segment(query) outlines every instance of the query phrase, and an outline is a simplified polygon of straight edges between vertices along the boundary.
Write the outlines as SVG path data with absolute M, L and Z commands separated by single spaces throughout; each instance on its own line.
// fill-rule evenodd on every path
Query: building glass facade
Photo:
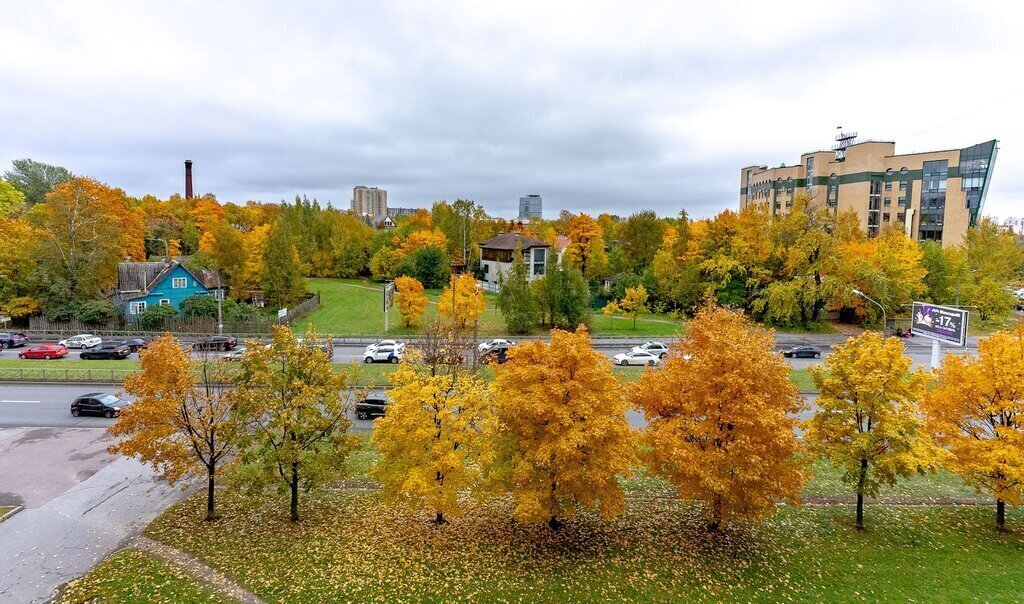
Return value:
M 969 214 L 970 225 L 975 226 L 984 200 L 985 186 L 988 180 L 989 168 L 995 154 L 995 141 L 989 141 L 960 150 L 960 156 L 959 173 L 962 178 L 961 187 L 966 195 L 966 204 Z
M 923 241 L 932 240 L 941 242 L 945 212 L 946 190 L 948 171 L 948 160 L 937 160 L 924 162 L 922 172 L 919 232 L 919 239 Z

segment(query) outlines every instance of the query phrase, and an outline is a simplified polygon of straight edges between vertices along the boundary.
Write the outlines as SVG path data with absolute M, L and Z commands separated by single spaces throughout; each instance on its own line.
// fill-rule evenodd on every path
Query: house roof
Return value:
M 209 268 L 201 270 L 195 275 L 198 281 L 199 281 L 208 289 L 218 289 L 224 287 L 217 269 L 207 269 Z
M 503 233 L 479 243 L 481 249 L 510 250 L 514 250 L 518 247 L 524 250 L 539 247 L 550 247 L 550 245 L 532 237 L 525 236 L 520 233 Z
M 206 280 L 212 278 L 215 284 L 217 271 L 208 269 L 201 271 L 205 278 L 201 278 L 176 260 L 172 260 L 168 263 L 162 262 L 122 262 L 118 264 L 118 291 L 125 299 L 129 299 L 146 296 L 155 287 L 172 271 L 179 266 L 206 288 L 211 289 Z

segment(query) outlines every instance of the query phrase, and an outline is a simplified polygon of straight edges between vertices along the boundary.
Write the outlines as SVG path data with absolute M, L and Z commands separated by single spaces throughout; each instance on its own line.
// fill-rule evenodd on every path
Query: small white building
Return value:
M 544 276 L 551 246 L 543 241 L 517 233 L 503 233 L 479 243 L 480 250 L 481 268 L 484 283 L 497 285 L 499 277 L 511 269 L 516 249 L 520 249 L 527 269 L 527 278 L 530 282 L 540 277 Z

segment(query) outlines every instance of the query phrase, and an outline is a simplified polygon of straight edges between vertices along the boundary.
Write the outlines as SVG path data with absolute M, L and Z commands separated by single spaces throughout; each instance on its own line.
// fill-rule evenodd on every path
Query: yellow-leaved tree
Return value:
M 300 488 L 308 489 L 344 475 L 347 455 L 358 443 L 348 432 L 351 421 L 346 414 L 350 406 L 347 373 L 334 373 L 329 355 L 320 347 L 302 344 L 320 340 L 311 326 L 300 342 L 287 326 L 275 326 L 270 346 L 251 346 L 243 357 L 240 372 L 236 379 L 237 411 L 248 427 L 248 433 L 242 444 L 242 455 L 233 478 L 242 485 L 256 490 L 275 483 L 279 490 L 290 492 L 290 516 L 292 521 L 299 521 L 298 502 Z
M 424 293 L 424 287 L 416 278 L 408 276 L 401 276 L 395 279 L 395 286 L 397 293 L 399 309 L 402 316 L 403 324 L 407 327 L 418 325 L 428 305 L 428 300 Z
M 1005 527 L 1005 502 L 1020 506 L 1024 484 L 1024 323 L 1018 323 L 1013 330 L 1002 330 L 980 341 L 976 357 L 947 355 L 937 375 L 937 387 L 925 395 L 921 407 L 926 419 L 926 427 L 937 443 L 952 453 L 947 466 L 977 490 L 991 493 L 996 500 L 996 525 L 1001 532 Z
M 751 323 L 738 311 L 707 307 L 699 312 L 661 370 L 649 371 L 629 388 L 629 397 L 643 412 L 648 422 L 642 438 L 647 446 L 646 462 L 652 471 L 672 482 L 682 500 L 702 502 L 712 531 L 735 519 L 761 520 L 774 512 L 778 501 L 796 502 L 808 475 L 804 464 L 797 459 L 798 443 L 794 431 L 796 423 L 792 417 L 803 405 L 799 394 L 789 377 L 790 368 L 773 349 L 773 333 Z
M 813 453 L 843 471 L 843 480 L 853 484 L 857 496 L 856 527 L 863 530 L 863 496 L 877 496 L 881 484 L 894 485 L 899 478 L 935 469 L 942 454 L 922 429 L 916 406 L 924 390 L 924 376 L 911 369 L 911 360 L 905 353 L 903 343 L 895 338 L 884 338 L 876 332 L 865 332 L 833 350 L 824 364 L 812 366 L 810 372 L 820 393 L 816 401 L 819 410 L 805 424 L 804 444 Z
M 125 378 L 125 391 L 136 399 L 133 403 L 124 407 L 117 422 L 109 428 L 107 432 L 122 439 L 109 448 L 110 452 L 137 458 L 153 467 L 158 474 L 172 484 L 181 479 L 207 479 L 207 521 L 215 518 L 215 478 L 235 452 L 243 434 L 243 427 L 233 410 L 233 392 L 226 386 L 227 380 L 216 361 L 192 359 L 175 338 L 167 334 L 151 342 L 141 354 L 141 371 Z
M 637 285 L 626 289 L 624 298 L 618 302 L 618 306 L 625 315 L 631 317 L 633 321 L 633 328 L 636 329 L 636 322 L 639 315 L 649 311 L 647 304 L 649 297 L 647 290 L 641 283 Z
M 402 503 L 412 508 L 428 508 L 435 516 L 435 522 L 441 524 L 464 511 L 460 495 L 476 487 L 481 481 L 481 457 L 485 451 L 486 439 L 482 436 L 489 423 L 489 410 L 486 383 L 474 374 L 459 375 L 457 370 L 449 374 L 435 372 L 436 368 L 417 365 L 412 352 L 396 373 L 389 378 L 393 388 L 389 391 L 390 403 L 384 416 L 376 421 L 371 441 L 379 448 L 381 457 L 371 472 L 381 481 L 385 498 Z
M 510 491 L 515 501 L 513 513 L 517 520 L 528 522 L 546 521 L 553 531 L 561 528 L 563 519 L 573 514 L 577 506 L 598 510 L 604 518 L 610 519 L 624 512 L 624 495 L 618 479 L 628 474 L 636 459 L 633 437 L 625 416 L 627 408 L 622 389 L 607 357 L 591 348 L 588 331 L 582 326 L 574 332 L 553 330 L 550 344 L 538 341 L 520 344 L 509 350 L 507 363 L 496 366 L 491 391 L 496 419 L 493 441 L 495 459 L 489 474 L 496 484 Z
M 457 327 L 465 327 L 469 321 L 474 321 L 481 316 L 486 308 L 486 301 L 479 283 L 471 274 L 466 273 L 461 275 L 454 280 L 454 295 L 451 284 L 446 286 L 438 301 L 438 310 L 440 315 L 449 318 Z

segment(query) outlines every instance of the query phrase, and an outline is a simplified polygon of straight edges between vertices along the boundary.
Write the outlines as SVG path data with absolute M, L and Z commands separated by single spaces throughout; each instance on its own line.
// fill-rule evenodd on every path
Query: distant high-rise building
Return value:
M 523 220 L 527 220 L 531 218 L 542 218 L 542 199 L 541 195 L 531 194 L 519 198 L 519 219 Z
M 378 216 L 385 216 L 388 214 L 387 203 L 387 191 L 376 187 L 356 186 L 353 190 L 353 195 L 351 201 L 351 209 L 355 214 Z

